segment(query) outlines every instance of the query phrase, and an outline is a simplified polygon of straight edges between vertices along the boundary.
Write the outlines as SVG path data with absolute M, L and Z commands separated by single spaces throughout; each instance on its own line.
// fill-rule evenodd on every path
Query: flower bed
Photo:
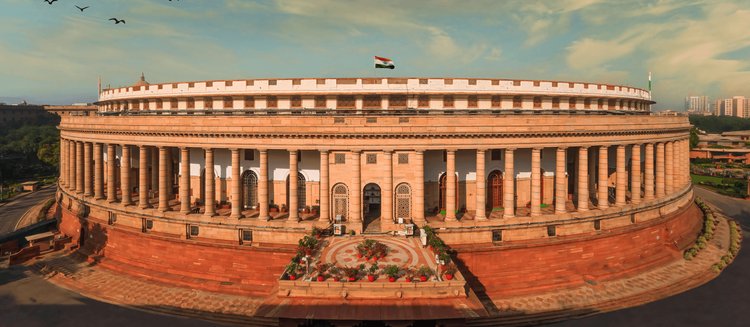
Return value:
M 705 249 L 711 239 L 713 239 L 715 229 L 719 221 L 715 216 L 711 208 L 700 199 L 697 197 L 695 201 L 703 213 L 704 217 L 704 222 L 702 230 L 695 243 L 689 248 L 684 251 L 683 256 L 685 260 L 690 260 L 698 254 L 701 250 Z
M 742 236 L 741 228 L 737 222 L 733 220 L 728 220 L 730 233 L 730 244 L 726 254 L 722 256 L 720 261 L 712 265 L 712 270 L 717 273 L 721 272 L 725 268 L 731 263 L 739 252 Z

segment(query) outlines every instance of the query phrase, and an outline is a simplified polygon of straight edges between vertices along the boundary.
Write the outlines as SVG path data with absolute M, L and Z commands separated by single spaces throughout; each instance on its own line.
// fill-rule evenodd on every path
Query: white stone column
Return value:
M 190 153 L 189 148 L 185 147 L 180 148 L 181 153 L 180 160 L 180 169 L 181 171 L 179 183 L 180 211 L 183 214 L 189 214 L 191 210 L 190 197 Z
M 144 209 L 149 207 L 148 198 L 148 169 L 147 165 L 148 161 L 148 155 L 149 151 L 148 147 L 141 145 L 139 148 L 139 183 L 138 187 L 139 191 L 139 208 Z
M 381 193 L 382 198 L 381 211 L 381 222 L 395 222 L 393 211 L 393 193 L 394 195 L 393 186 L 393 150 L 386 149 L 383 152 L 385 168 L 385 172 L 383 189 Z
M 674 191 L 674 164 L 675 160 L 674 151 L 674 142 L 670 141 L 671 142 L 666 142 L 665 149 L 665 153 L 666 157 L 664 161 L 665 161 L 665 195 L 671 195 Z
M 288 208 L 289 212 L 288 219 L 289 221 L 298 222 L 299 220 L 298 195 L 298 165 L 297 158 L 298 154 L 297 150 L 293 149 L 294 150 L 289 150 L 289 167 L 290 165 L 288 181 L 289 185 L 289 193 L 288 197 L 289 199 Z
M 542 201 L 541 186 L 541 148 L 532 148 L 531 157 L 531 205 L 530 216 L 537 216 L 541 215 L 541 205 Z
M 126 206 L 132 204 L 131 195 L 130 172 L 130 146 L 124 144 L 122 145 L 121 170 L 121 191 L 122 195 L 121 204 Z
M 76 193 L 80 194 L 84 194 L 84 183 L 85 185 L 84 177 L 85 179 L 84 172 L 84 167 L 85 161 L 84 157 L 83 142 L 76 142 Z
M 65 163 L 66 163 L 67 150 L 66 145 L 66 140 L 62 138 L 60 138 L 60 146 L 59 150 L 60 154 L 59 161 L 59 170 L 60 168 L 59 176 L 58 180 L 61 187 L 66 185 L 66 167 Z
M 476 149 L 476 174 L 475 193 L 476 203 L 475 220 L 487 220 L 486 211 L 486 183 L 485 178 L 486 174 L 485 167 L 485 157 L 486 149 Z
M 589 196 L 588 173 L 588 146 L 582 146 L 579 148 L 578 169 L 578 211 L 582 212 L 584 211 L 588 211 L 589 206 Z
M 626 154 L 624 145 L 617 145 L 616 168 L 616 199 L 615 206 L 624 206 L 626 203 L 627 179 L 628 181 L 626 170 L 625 159 L 625 154 Z
M 270 220 L 269 211 L 269 200 L 268 185 L 269 181 L 268 176 L 268 151 L 265 149 L 259 149 L 260 160 L 260 166 L 258 187 L 259 205 L 260 205 L 259 212 L 259 221 L 266 221 Z
M 99 200 L 104 198 L 104 187 L 103 183 L 104 177 L 103 152 L 102 143 L 94 143 L 94 159 L 95 163 L 94 172 L 94 195 L 95 199 Z
M 362 222 L 361 212 L 362 198 L 361 175 L 361 150 L 351 150 L 351 159 L 353 164 L 352 179 L 352 188 L 349 195 L 350 199 L 350 222 Z
M 455 158 L 456 150 L 447 150 L 446 153 L 446 209 L 445 221 L 456 221 L 456 189 L 457 187 L 455 169 Z
M 213 149 L 211 148 L 204 149 L 205 157 L 205 196 L 204 203 L 205 207 L 204 214 L 206 216 L 211 217 L 215 215 L 215 187 L 214 160 Z
M 515 215 L 515 184 L 514 161 L 514 154 L 515 148 L 507 148 L 505 151 L 505 167 L 503 184 L 504 196 L 503 194 L 504 209 L 503 218 L 513 218 Z
M 665 193 L 665 146 L 663 142 L 661 142 L 656 144 L 656 169 L 655 167 L 656 175 L 656 192 L 655 196 L 658 198 L 664 197 Z
M 608 165 L 608 146 L 599 146 L 598 167 L 598 193 L 597 197 L 598 201 L 598 208 L 602 210 L 609 208 L 609 199 L 608 190 L 609 184 L 608 180 L 609 176 Z
M 566 184 L 565 173 L 566 153 L 567 149 L 564 147 L 558 147 L 556 151 L 555 190 L 555 214 L 562 214 L 567 212 L 566 207 L 567 198 L 566 195 Z
M 320 211 L 319 213 L 321 221 L 331 221 L 330 213 L 329 208 L 330 203 L 329 196 L 330 192 L 329 181 L 329 153 L 327 149 L 320 150 L 320 205 Z
M 644 171 L 644 200 L 648 201 L 654 199 L 654 181 L 655 183 L 654 174 L 654 143 L 647 143 L 645 146 Z
M 235 219 L 240 219 L 241 217 L 242 206 L 241 199 L 241 187 L 242 183 L 240 173 L 240 149 L 231 149 L 231 163 L 232 167 L 231 172 L 231 188 L 232 186 L 231 195 L 232 196 L 231 203 L 231 211 L 230 218 Z
M 92 143 L 86 142 L 83 143 L 84 149 L 84 196 L 93 196 L 93 165 Z
M 631 202 L 634 204 L 639 204 L 641 201 L 641 144 L 632 144 L 631 165 Z
M 418 149 L 415 152 L 415 169 L 414 202 L 415 206 L 414 219 L 414 223 L 420 226 L 424 226 L 426 222 L 424 214 L 425 213 L 424 202 L 424 150 Z
M 107 144 L 107 165 L 108 169 L 107 188 L 107 202 L 113 203 L 117 201 L 116 190 L 116 179 L 115 175 L 116 163 L 116 145 L 112 144 Z
M 159 182 L 158 180 L 159 188 L 158 186 L 159 191 L 158 202 L 159 200 L 158 210 L 164 212 L 169 210 L 168 197 L 168 168 L 167 170 L 168 161 L 167 156 L 169 149 L 165 147 L 159 147 Z

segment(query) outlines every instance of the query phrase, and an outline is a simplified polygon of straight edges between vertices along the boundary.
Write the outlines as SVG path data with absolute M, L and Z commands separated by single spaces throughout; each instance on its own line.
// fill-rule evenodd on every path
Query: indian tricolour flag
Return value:
M 393 69 L 396 67 L 391 59 L 377 56 L 374 56 L 374 60 L 375 68 L 384 68 Z

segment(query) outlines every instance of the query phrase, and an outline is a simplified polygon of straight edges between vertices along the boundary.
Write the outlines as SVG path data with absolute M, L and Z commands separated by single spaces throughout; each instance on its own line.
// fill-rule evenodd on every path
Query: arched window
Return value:
M 243 208 L 248 209 L 256 209 L 258 202 L 257 194 L 258 188 L 258 180 L 257 175 L 252 171 L 248 170 L 243 173 L 242 178 L 242 183 L 243 189 L 242 193 L 243 197 Z
M 342 219 L 346 219 L 348 215 L 348 202 L 349 196 L 348 187 L 344 184 L 340 183 L 335 185 L 334 186 L 332 192 L 333 209 L 334 217 L 341 217 Z
M 503 206 L 503 179 L 502 172 L 495 170 L 489 174 L 489 176 L 487 179 L 487 189 L 486 207 L 489 209 L 498 208 Z
M 411 218 L 411 189 L 409 184 L 403 183 L 397 186 L 395 192 L 396 204 L 395 219 L 404 218 L 405 221 Z

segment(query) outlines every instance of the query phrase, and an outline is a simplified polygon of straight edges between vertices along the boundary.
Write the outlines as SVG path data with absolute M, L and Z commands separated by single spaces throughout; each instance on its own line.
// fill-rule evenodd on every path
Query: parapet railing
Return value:
M 305 116 L 365 116 L 369 115 L 388 116 L 416 116 L 439 115 L 566 115 L 650 115 L 651 111 L 621 110 L 584 109 L 410 109 L 373 109 L 322 109 L 318 108 L 272 109 L 262 109 L 249 108 L 245 109 L 190 109 L 168 110 L 140 110 L 100 111 L 96 114 L 100 116 L 157 116 L 194 115 L 201 116 L 205 115 L 224 116 L 286 115 Z

